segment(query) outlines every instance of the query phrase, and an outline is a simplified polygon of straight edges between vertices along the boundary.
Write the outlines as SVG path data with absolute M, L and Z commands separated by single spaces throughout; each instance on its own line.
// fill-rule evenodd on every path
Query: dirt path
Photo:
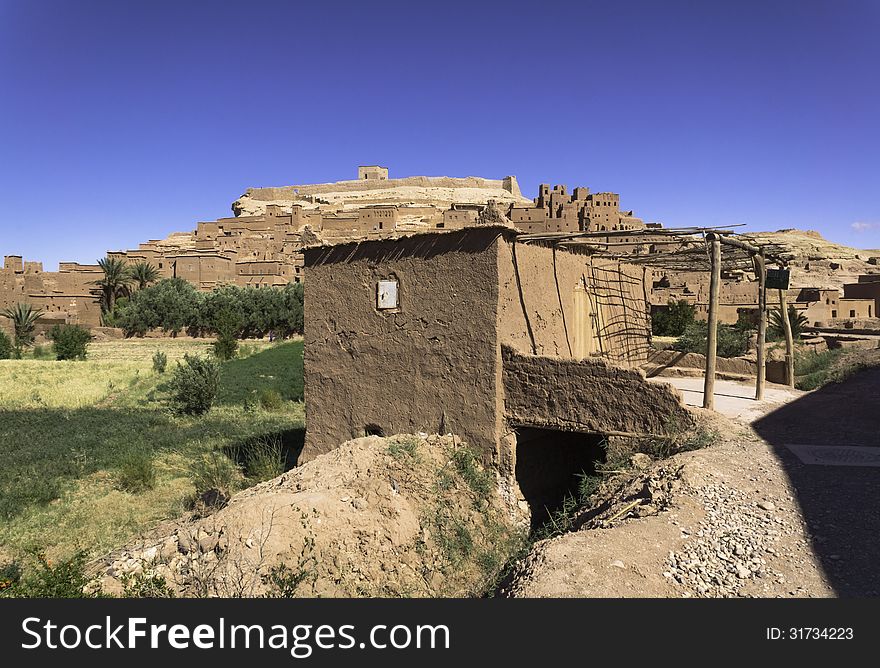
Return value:
M 875 497 L 880 485 L 880 467 L 806 464 L 789 448 L 791 444 L 828 446 L 835 449 L 817 451 L 828 463 L 877 461 L 880 445 L 877 399 L 880 395 L 880 369 L 860 372 L 842 384 L 795 395 L 785 404 L 768 403 L 763 410 L 735 411 L 736 418 L 714 417 L 721 442 L 705 450 L 677 455 L 644 475 L 645 479 L 673 479 L 672 505 L 657 515 L 622 521 L 611 527 L 582 530 L 538 544 L 521 566 L 508 593 L 515 596 L 684 597 L 750 596 L 777 597 L 877 596 L 880 592 L 880 540 L 880 506 Z

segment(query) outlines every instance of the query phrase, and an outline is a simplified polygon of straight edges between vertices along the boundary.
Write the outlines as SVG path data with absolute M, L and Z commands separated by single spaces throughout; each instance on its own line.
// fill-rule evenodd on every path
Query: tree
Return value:
M 747 352 L 749 332 L 732 325 L 719 324 L 717 330 L 716 352 L 719 357 L 728 358 L 743 356 Z M 708 325 L 706 321 L 695 321 L 690 324 L 674 344 L 673 349 L 682 352 L 698 353 L 704 355 L 707 351 L 707 345 Z
M 191 284 L 181 278 L 163 279 L 154 285 L 133 293 L 128 303 L 118 309 L 115 321 L 118 326 L 125 330 L 127 336 L 143 336 L 150 329 L 162 328 L 166 333 L 175 335 L 182 330 L 190 327 L 197 317 L 202 296 Z
M 152 264 L 146 261 L 141 261 L 131 266 L 130 271 L 131 278 L 138 285 L 138 289 L 142 290 L 159 280 L 160 276 L 159 270 Z
M 0 315 L 10 319 L 13 327 L 14 333 L 16 352 L 20 354 L 22 348 L 30 346 L 34 339 L 34 333 L 36 324 L 43 312 L 35 310 L 31 305 L 23 303 L 17 303 L 14 307 L 6 308 Z
M 778 340 L 785 337 L 784 328 L 784 323 L 781 308 L 777 308 L 770 311 L 768 318 L 768 328 L 767 332 L 769 340 Z M 794 340 L 799 339 L 802 334 L 804 329 L 809 323 L 807 317 L 796 309 L 793 305 L 789 305 L 788 310 L 788 318 L 791 326 L 792 336 Z
M 104 274 L 103 278 L 95 283 L 101 287 L 102 295 L 102 307 L 105 313 L 112 314 L 117 297 L 126 296 L 130 293 L 129 286 L 133 280 L 129 268 L 124 261 L 117 258 L 107 257 L 97 261 Z
M 691 304 L 684 300 L 669 300 L 667 307 L 659 309 L 652 314 L 652 334 L 659 336 L 681 336 L 685 331 L 695 320 L 695 307 Z

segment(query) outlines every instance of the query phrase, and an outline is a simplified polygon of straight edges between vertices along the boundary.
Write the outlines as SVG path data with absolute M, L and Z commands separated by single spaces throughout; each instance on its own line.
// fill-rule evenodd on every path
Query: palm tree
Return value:
M 160 276 L 159 271 L 154 265 L 146 261 L 141 261 L 131 266 L 130 271 L 131 278 L 137 283 L 139 289 L 143 289 L 158 280 Z
M 784 325 L 781 308 L 777 308 L 770 311 L 768 315 L 768 337 L 773 340 L 784 338 Z M 792 335 L 794 340 L 799 339 L 804 329 L 809 323 L 807 317 L 793 306 L 789 304 L 788 311 L 788 319 L 791 326 Z
M 1 316 L 11 319 L 14 331 L 15 345 L 18 352 L 24 347 L 30 346 L 34 339 L 34 331 L 38 320 L 42 314 L 42 311 L 35 310 L 31 305 L 23 303 L 18 303 L 13 307 L 7 308 L 0 313 Z
M 102 295 L 102 305 L 106 313 L 112 313 L 117 298 L 129 294 L 129 286 L 133 280 L 129 268 L 124 261 L 117 258 L 109 257 L 97 261 L 104 274 L 103 278 L 95 283 L 101 287 Z

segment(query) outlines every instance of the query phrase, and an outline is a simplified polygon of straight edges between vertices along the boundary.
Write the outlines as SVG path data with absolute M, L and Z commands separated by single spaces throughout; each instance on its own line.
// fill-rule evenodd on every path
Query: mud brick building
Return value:
M 539 488 L 558 473 L 570 477 L 572 470 L 591 465 L 601 435 L 609 432 L 662 433 L 670 419 L 688 423 L 687 414 L 670 386 L 646 383 L 637 367 L 647 358 L 649 327 L 643 269 L 591 258 L 588 254 L 517 241 L 518 231 L 507 226 L 478 226 L 450 232 L 421 233 L 394 239 L 363 241 L 305 248 L 305 394 L 307 435 L 300 461 L 307 461 L 353 437 L 375 434 L 450 431 L 464 438 L 506 477 L 516 477 L 521 486 Z M 546 476 L 532 477 L 537 468 L 548 469 Z

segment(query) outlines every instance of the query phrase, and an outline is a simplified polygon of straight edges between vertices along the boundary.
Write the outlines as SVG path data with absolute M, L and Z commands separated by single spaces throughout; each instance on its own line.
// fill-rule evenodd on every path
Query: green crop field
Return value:
M 200 418 L 175 414 L 168 408 L 166 384 L 176 363 L 186 354 L 209 355 L 208 342 L 162 339 L 92 343 L 87 360 L 74 362 L 45 359 L 0 360 L 0 554 L 0 564 L 40 551 L 52 558 L 63 558 L 83 549 L 93 556 L 118 545 L 162 520 L 181 515 L 194 495 L 199 461 L 223 456 L 229 465 L 232 490 L 259 481 L 232 459 L 250 442 L 283 444 L 286 452 L 301 445 L 304 423 L 302 396 L 302 341 L 244 344 L 242 356 L 222 364 L 220 389 L 213 408 Z M 153 370 L 152 356 L 159 349 L 169 357 L 164 375 Z M 146 483 L 131 485 L 132 470 Z

